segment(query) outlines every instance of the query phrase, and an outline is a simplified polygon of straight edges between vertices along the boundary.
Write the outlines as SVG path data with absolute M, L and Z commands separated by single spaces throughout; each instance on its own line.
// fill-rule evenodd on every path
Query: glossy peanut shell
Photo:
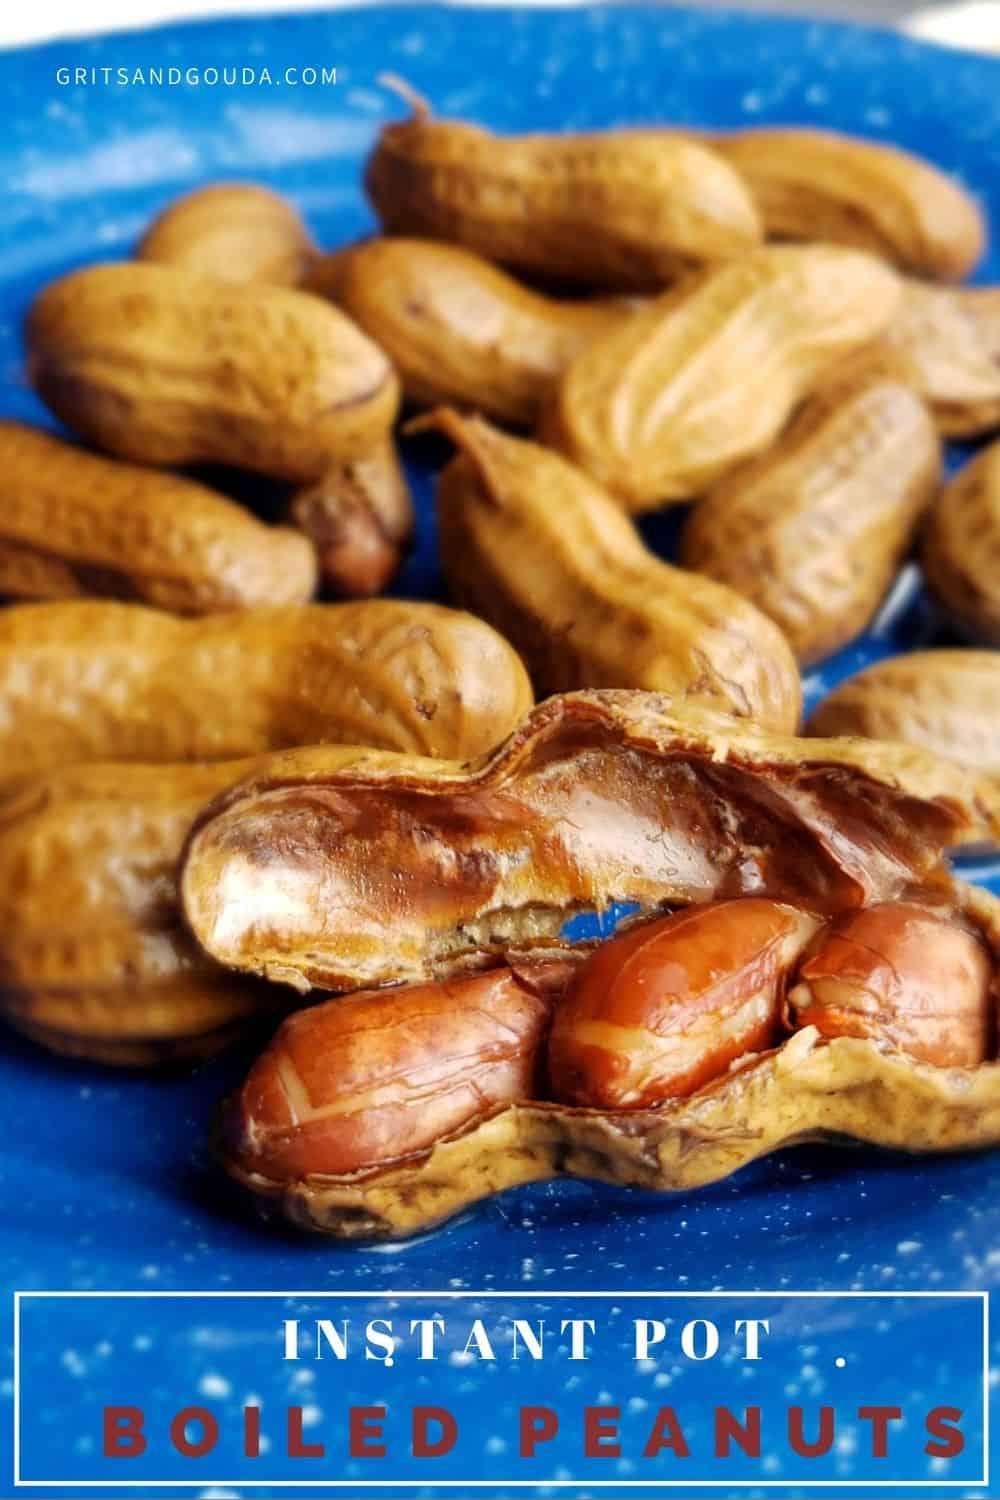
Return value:
M 837 381 L 809 399 L 772 450 L 733 472 L 696 505 L 683 533 L 680 556 L 684 565 L 734 589 L 780 626 L 801 664 L 809 665 L 839 650 L 864 631 L 891 585 L 920 518 L 938 490 L 941 479 L 940 445 L 931 416 L 922 400 L 893 374 L 875 372 Z
M 601 290 L 645 291 L 658 289 L 689 268 L 741 255 L 761 240 L 760 224 L 746 187 L 736 172 L 707 146 L 661 132 L 628 130 L 599 133 L 500 135 L 466 123 L 434 119 L 420 106 L 410 119 L 384 126 L 366 168 L 365 187 L 386 233 L 446 240 L 504 264 L 549 280 L 588 285 Z
M 0 594 L 13 598 L 62 599 L 96 596 L 130 599 L 180 614 L 200 614 L 272 604 L 304 603 L 316 587 L 316 561 L 310 545 L 289 527 L 265 526 L 242 507 L 191 479 L 101 457 L 42 431 L 14 422 L 0 422 L 0 468 L 3 502 L 0 506 Z
M 1000 647 L 1000 442 L 995 442 L 972 458 L 945 487 L 931 509 L 923 531 L 921 560 L 929 590 L 950 617 L 971 639 L 984 645 Z
M 905 278 L 901 304 L 886 336 L 888 345 L 906 359 L 913 388 L 928 402 L 940 430 L 950 437 L 974 437 L 1000 427 L 1000 287 L 946 287 Z
M 891 145 L 830 131 L 794 127 L 757 129 L 709 136 L 713 146 L 739 172 L 751 191 L 769 237 L 845 244 L 875 253 L 914 274 L 950 281 L 960 280 L 974 268 L 984 249 L 986 228 L 982 212 L 972 195 L 954 178 L 924 158 Z
M 552 944 L 572 914 L 627 901 L 647 910 L 753 894 L 823 913 L 949 882 L 940 849 L 960 838 L 972 818 L 960 769 L 906 747 L 773 736 L 716 716 L 678 715 L 669 700 L 655 694 L 608 690 L 549 698 L 491 755 L 470 766 L 327 747 L 277 756 L 205 811 L 193 830 L 181 877 L 182 902 L 192 930 L 206 952 L 229 967 L 298 986 L 346 989 L 448 976 L 494 960 L 512 945 Z
M 299 483 L 320 477 L 332 460 L 356 457 L 385 436 L 395 417 L 399 396 L 398 383 L 386 356 L 343 314 L 322 300 L 291 288 L 241 284 L 150 261 L 93 266 L 49 283 L 31 306 L 25 331 L 30 379 L 41 397 L 65 424 L 100 449 L 137 463 L 168 466 L 216 462 Z
M 969 838 L 976 843 L 1000 843 L 1000 723 L 996 712 L 1000 696 L 1000 652 L 981 649 L 935 648 L 903 654 L 878 663 L 843 681 L 817 705 L 807 724 L 805 732 L 819 736 L 850 735 L 872 740 L 905 742 L 949 759 L 965 769 L 969 796 L 977 816 Z
M 669 693 L 676 702 L 706 705 L 778 730 L 795 730 L 801 710 L 800 677 L 788 644 L 773 623 L 730 588 L 667 565 L 648 551 L 628 517 L 588 475 L 540 445 L 503 434 L 479 418 L 460 419 L 452 412 L 436 419 L 461 450 L 438 479 L 439 552 L 451 596 L 498 627 L 523 655 L 540 695 L 588 687 L 635 687 Z
M 297 210 L 285 197 L 257 183 L 225 182 L 212 184 L 182 195 L 166 206 L 149 227 L 136 250 L 138 259 L 166 264 L 226 280 L 293 286 L 301 282 L 317 252 Z
M 182 922 L 176 891 L 176 867 L 187 831 L 204 803 L 247 773 L 253 762 L 243 760 L 210 766 L 93 765 L 35 775 L 0 800 L 0 1011 L 11 1024 L 52 1050 L 117 1065 L 147 1066 L 206 1056 L 227 1044 L 253 1023 L 287 1009 L 288 992 L 227 973 L 199 950 Z
M 386 599 L 339 605 L 317 605 L 246 611 L 188 622 L 133 605 L 93 601 L 19 606 L 0 612 L 0 786 L 57 766 L 112 759 L 153 762 L 220 761 L 291 745 L 324 742 L 377 745 L 418 754 L 477 755 L 504 738 L 532 704 L 526 672 L 511 647 L 483 622 L 443 606 Z
M 588 471 L 631 511 L 641 512 L 700 495 L 740 463 L 769 448 L 802 398 L 832 376 L 837 364 L 886 332 L 900 297 L 898 277 L 881 261 L 857 251 L 820 245 L 768 247 L 690 278 L 594 340 L 572 361 L 556 385 L 540 421 L 541 438 Z
M 414 524 L 413 502 L 394 442 L 390 436 L 359 458 L 331 465 L 319 480 L 295 493 L 289 504 L 288 519 L 304 533 L 314 548 L 322 582 L 328 593 L 345 598 L 369 597 L 384 590 L 398 571 L 411 541 Z
M 419 406 L 446 404 L 477 411 L 501 423 L 530 428 L 555 378 L 591 339 L 630 314 L 625 301 L 556 299 L 531 290 L 478 254 L 453 244 L 400 236 L 374 239 L 323 258 L 313 270 L 308 286 L 339 304 L 388 354 L 399 373 L 405 398 Z

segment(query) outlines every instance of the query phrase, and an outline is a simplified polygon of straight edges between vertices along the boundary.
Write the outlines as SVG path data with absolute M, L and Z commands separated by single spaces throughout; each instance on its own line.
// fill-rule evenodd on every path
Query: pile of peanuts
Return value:
M 7 498 L 0 525 L 0 648 L 0 1006 L 14 1026 L 54 1050 L 134 1067 L 205 1056 L 313 990 L 338 996 L 290 1015 L 219 1118 L 218 1149 L 229 1171 L 298 1220 L 337 1233 L 405 1231 L 506 1183 L 561 1170 L 675 1187 L 660 1123 L 652 1177 L 627 1131 L 597 1150 L 592 1123 L 726 1095 L 732 1119 L 778 1105 L 752 1098 L 760 1058 L 803 1057 L 806 1044 L 876 1090 L 920 1078 L 937 1103 L 889 1143 L 920 1147 L 1000 1139 L 989 1092 L 974 1125 L 959 1126 L 960 1072 L 993 1077 L 999 909 L 953 882 L 944 851 L 1000 841 L 1000 442 L 943 482 L 941 437 L 981 437 L 1000 427 L 1000 289 L 962 287 L 986 243 L 981 211 L 966 191 L 932 165 L 886 145 L 801 128 L 700 134 L 661 128 L 511 137 L 440 119 L 405 89 L 412 114 L 380 131 L 364 175 L 381 234 L 322 254 L 291 204 L 258 184 L 213 184 L 173 202 L 148 229 L 132 260 L 79 269 L 42 289 L 26 318 L 26 366 L 36 392 L 79 443 L 11 421 L 0 423 Z M 802 672 L 863 632 L 912 555 L 942 618 L 971 645 L 918 651 L 866 670 L 826 698 L 802 731 Z M 437 479 L 440 563 L 452 607 L 375 597 L 391 584 L 412 542 L 415 518 L 394 430 L 405 407 L 410 432 L 433 432 L 456 449 Z M 467 1187 L 404 1215 L 438 1148 L 509 1117 L 527 1103 L 545 1106 L 504 1166 L 448 1159 Z M 572 948 L 560 935 L 569 916 L 624 900 L 644 914 L 604 944 Z M 677 566 L 649 551 L 634 518 L 686 504 Z M 769 1143 L 835 1129 L 882 1141 L 886 1127 L 802 1112 Z M 221 489 L 230 470 L 270 482 L 275 499 L 265 520 Z M 360 1204 L 329 1185 L 381 1182 L 405 1178 Z M 705 1178 L 740 1163 L 713 1157 Z

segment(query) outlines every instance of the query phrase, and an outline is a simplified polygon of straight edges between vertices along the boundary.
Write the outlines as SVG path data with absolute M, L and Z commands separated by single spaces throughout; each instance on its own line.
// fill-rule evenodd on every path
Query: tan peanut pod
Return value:
M 838 363 L 885 332 L 899 302 L 899 278 L 878 260 L 855 251 L 823 246 L 767 248 L 691 279 L 591 342 L 567 367 L 546 407 L 540 425 L 541 438 L 578 463 L 616 495 L 629 510 L 639 512 L 701 494 L 736 465 L 769 447 L 800 400 L 831 376 Z
M 532 700 L 527 674 L 512 648 L 485 623 L 439 605 L 386 599 L 347 604 L 262 609 L 186 621 L 128 604 L 90 602 L 23 605 L 0 612 L 0 786 L 53 767 L 113 759 L 145 762 L 222 761 L 291 745 L 321 742 L 369 744 L 430 755 L 471 756 L 499 742 L 529 709 Z
M 228 282 L 165 265 L 135 262 L 88 267 L 51 283 L 32 304 L 26 327 L 29 374 L 40 396 L 65 423 L 99 448 L 135 462 L 170 466 L 204 462 L 230 465 L 301 483 L 321 476 L 332 460 L 356 457 L 385 436 L 395 417 L 399 396 L 398 383 L 386 357 L 346 316 L 320 299 L 294 289 Z
M 931 751 L 965 768 L 978 817 L 967 841 L 979 845 L 1000 843 L 1000 675 L 1000 650 L 935 648 L 900 655 L 873 665 L 838 685 L 812 712 L 805 733 L 824 737 L 849 735 L 879 741 L 898 741 Z
M 628 517 L 600 487 L 561 457 L 535 443 L 505 435 L 482 420 L 444 412 L 434 418 L 461 451 L 441 473 L 437 494 L 440 557 L 452 597 L 499 628 L 523 655 L 540 695 L 588 687 L 634 687 L 670 693 L 677 703 L 694 702 L 779 730 L 794 730 L 801 711 L 801 685 L 794 658 L 780 631 L 756 608 L 727 587 L 670 566 L 648 551 Z
M 201 187 L 174 200 L 154 219 L 135 252 L 139 259 L 161 263 L 226 280 L 293 286 L 301 282 L 317 252 L 306 228 L 294 206 L 277 192 L 256 183 L 224 182 Z
M 801 664 L 812 664 L 844 646 L 868 625 L 890 586 L 917 523 L 939 486 L 941 474 L 940 444 L 930 415 L 922 399 L 891 375 L 876 374 L 839 382 L 809 399 L 775 448 L 731 474 L 697 504 L 682 534 L 682 564 L 734 589 L 779 625 Z
M 973 437 L 1000 427 L 1000 287 L 943 287 L 905 279 L 901 304 L 887 334 L 887 344 L 908 362 L 908 379 L 928 403 L 943 434 L 953 437 Z
M 921 560 L 926 581 L 934 598 L 962 630 L 983 644 L 1000 647 L 1000 442 L 995 442 L 975 456 L 944 488 L 927 517 L 922 539 Z
M 961 770 L 913 748 L 848 740 L 820 741 L 773 735 L 715 714 L 677 713 L 669 697 L 613 689 L 552 697 L 539 705 L 501 748 L 471 765 L 331 747 L 293 751 L 263 763 L 198 817 L 180 877 L 182 903 L 193 932 L 207 953 L 231 968 L 297 986 L 344 990 L 446 977 L 494 962 L 512 947 L 551 951 L 567 919 L 579 912 L 632 901 L 646 911 L 747 894 L 790 903 L 817 915 L 899 897 L 947 899 L 951 888 L 940 848 L 961 838 L 974 817 Z
M 364 185 L 387 233 L 448 240 L 536 277 L 613 291 L 655 291 L 693 267 L 738 256 L 761 241 L 761 227 L 749 194 L 738 174 L 706 145 L 660 131 L 611 131 L 588 134 L 535 134 L 500 136 L 471 124 L 431 118 L 427 106 L 416 100 L 412 118 L 384 126 L 367 166 Z
M 104 596 L 132 599 L 180 614 L 198 614 L 264 605 L 306 602 L 316 590 L 316 561 L 308 542 L 289 527 L 267 527 L 239 505 L 192 480 L 101 457 L 44 432 L 17 423 L 0 421 L 0 466 L 4 496 L 0 512 L 0 596 L 45 599 Z
M 374 239 L 319 260 L 308 285 L 340 305 L 390 356 L 401 380 L 405 398 L 419 406 L 446 404 L 477 410 L 498 422 L 531 427 L 555 378 L 592 338 L 630 315 L 625 301 L 568 301 L 545 296 L 528 288 L 480 256 L 457 245 L 404 237 Z
M 388 436 L 372 451 L 355 459 L 332 465 L 320 480 L 296 493 L 289 504 L 288 519 L 310 539 L 315 550 L 322 582 L 329 591 L 344 598 L 366 597 L 380 592 L 398 571 L 413 534 L 414 518 L 412 499 L 393 440 Z
M 14 1026 L 51 1050 L 122 1066 L 148 1066 L 207 1056 L 226 1045 L 254 1022 L 287 1008 L 287 991 L 232 976 L 202 954 L 182 923 L 176 892 L 176 867 L 186 833 L 203 804 L 249 771 L 253 761 L 243 760 L 208 766 L 154 766 L 117 763 L 70 768 L 34 776 L 0 800 L 0 1011 Z
M 711 136 L 711 144 L 736 168 L 749 186 L 768 235 L 776 238 L 840 243 L 878 254 L 910 273 L 958 282 L 974 268 L 984 249 L 986 230 L 980 206 L 954 179 L 924 159 L 895 147 L 835 132 L 796 128 L 760 129 Z

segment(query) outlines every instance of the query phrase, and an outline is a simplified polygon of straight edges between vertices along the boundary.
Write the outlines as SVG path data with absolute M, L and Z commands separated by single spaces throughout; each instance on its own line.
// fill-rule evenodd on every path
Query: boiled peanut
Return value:
M 308 542 L 288 527 L 267 527 L 238 505 L 195 481 L 96 456 L 46 433 L 12 422 L 0 422 L 0 468 L 5 498 L 0 514 L 0 595 L 31 598 L 69 598 L 95 594 L 135 599 L 184 615 L 308 600 L 316 586 L 316 561 Z
M 904 278 L 901 306 L 887 333 L 887 343 L 908 361 L 911 383 L 930 406 L 941 432 L 952 437 L 976 436 L 1000 426 L 1000 287 L 942 287 Z
M 572 361 L 556 385 L 539 425 L 542 438 L 586 469 L 634 512 L 701 494 L 736 465 L 769 447 L 802 397 L 829 378 L 838 362 L 885 331 L 899 303 L 899 278 L 879 261 L 855 251 L 819 246 L 764 249 L 690 279 L 596 338 Z
M 978 204 L 955 180 L 922 158 L 898 148 L 834 132 L 802 128 L 764 129 L 710 136 L 711 144 L 745 178 L 769 236 L 781 239 L 824 241 L 849 245 L 878 254 L 914 274 L 958 281 L 971 271 L 983 253 L 986 229 Z
M 289 505 L 289 519 L 310 539 L 315 549 L 322 581 L 331 592 L 344 597 L 364 597 L 380 592 L 397 572 L 412 536 L 414 521 L 412 500 L 393 441 L 389 437 L 368 454 L 330 467 L 320 480 L 295 494 Z
M 364 1172 L 426 1152 L 438 1139 L 460 1132 L 517 1100 L 538 1097 L 541 1091 L 540 1063 L 551 1012 L 551 990 L 564 983 L 569 965 L 557 962 L 494 971 L 445 983 L 365 992 L 309 1008 L 287 1019 L 224 1110 L 220 1133 L 221 1151 L 238 1173 L 281 1179 Z
M 357 457 L 385 437 L 398 409 L 398 382 L 385 355 L 344 315 L 320 299 L 285 287 L 242 285 L 151 262 L 88 267 L 50 284 L 33 303 L 27 322 L 29 372 L 36 389 L 57 416 L 93 444 L 126 459 L 160 466 L 218 462 L 301 483 L 321 477 L 332 461 Z
M 13 1025 L 51 1049 L 117 1065 L 144 1066 L 211 1054 L 263 1015 L 287 1008 L 287 991 L 232 976 L 202 954 L 182 923 L 174 875 L 185 835 L 202 805 L 249 771 L 253 762 L 243 760 L 207 766 L 92 765 L 36 775 L 0 799 L 0 1010 Z
M 424 754 L 474 755 L 499 742 L 532 703 L 527 675 L 512 649 L 483 622 L 440 606 L 385 599 L 353 604 L 262 609 L 185 621 L 128 604 L 85 602 L 23 605 L 0 612 L 0 784 L 52 767 L 111 759 L 153 762 L 223 760 L 289 745 L 322 741 L 391 747 Z
M 989 1057 L 994 1035 L 991 961 L 980 938 L 942 916 L 910 903 L 876 905 L 838 917 L 800 968 L 799 980 L 788 996 L 789 1021 L 797 1027 L 815 1026 L 823 1037 L 852 1036 L 884 1042 L 922 1061 L 944 1067 L 969 1067 Z
M 984 644 L 1000 647 L 1000 441 L 979 452 L 942 491 L 928 515 L 922 538 L 921 558 L 924 574 L 931 593 L 963 631 Z
M 762 231 L 748 192 L 737 173 L 705 145 L 657 131 L 611 131 L 593 134 L 500 136 L 470 124 L 432 119 L 425 105 L 418 101 L 412 118 L 384 127 L 368 163 L 364 185 L 387 233 L 449 240 L 512 267 L 549 279 L 623 291 L 654 291 L 694 266 L 738 256 L 760 241 Z
M 667 1099 L 689 1095 L 747 1055 L 774 1045 L 778 1038 L 785 980 L 818 923 L 805 913 L 773 901 L 746 899 L 707 903 L 640 926 L 601 945 L 574 976 L 555 1013 L 547 1054 L 553 1097 L 572 1105 L 611 1110 L 651 1108 Z
M 146 231 L 135 254 L 140 258 L 227 280 L 292 286 L 301 282 L 317 251 L 296 209 L 283 196 L 260 184 L 225 181 L 199 188 L 171 202 Z
M 842 648 L 866 627 L 887 592 L 919 519 L 938 488 L 941 475 L 940 443 L 923 401 L 894 376 L 876 373 L 838 382 L 809 399 L 775 448 L 733 472 L 697 504 L 682 536 L 682 564 L 736 590 L 779 625 L 801 664 L 810 664 Z
M 994 1064 L 956 1067 L 924 1062 L 899 1048 L 835 1030 L 823 1037 L 815 1023 L 705 1083 L 689 1096 L 667 1098 L 653 1108 L 583 1109 L 545 1099 L 515 1099 L 464 1123 L 408 1157 L 373 1160 L 369 1167 L 343 1173 L 323 1169 L 358 1162 L 361 1154 L 311 1148 L 307 1123 L 300 1151 L 296 1125 L 281 1132 L 300 1093 L 283 1096 L 245 1088 L 224 1108 L 220 1133 L 223 1166 L 265 1206 L 274 1206 L 296 1225 L 347 1239 L 413 1235 L 479 1200 L 518 1184 L 564 1177 L 596 1180 L 660 1192 L 687 1191 L 725 1178 L 750 1161 L 782 1148 L 814 1139 L 876 1145 L 915 1153 L 980 1148 L 1000 1142 L 1000 1075 Z M 981 938 L 995 962 L 1000 950 L 1000 901 L 985 891 L 951 887 L 944 941 L 962 966 L 962 954 L 955 952 L 953 920 Z M 339 1103 L 340 1053 L 335 1054 L 322 1077 L 302 1062 L 317 1099 Z M 408 994 L 430 994 L 433 1006 L 442 1007 L 444 984 L 417 991 L 395 990 L 387 998 L 402 1007 Z M 977 1030 L 979 1010 L 973 1005 L 961 1013 L 963 1033 Z M 259 1066 L 265 1080 L 288 1060 L 279 1054 Z M 947 984 L 956 970 L 947 964 L 929 968 Z M 953 1003 L 940 988 L 927 999 L 948 1009 Z M 857 913 L 858 924 L 878 919 L 879 907 Z M 335 1008 L 303 1012 L 303 1018 L 328 1012 L 333 1035 Z M 911 933 L 907 932 L 903 967 L 915 951 Z M 421 1123 L 405 1115 L 409 1139 Z M 874 934 L 882 952 L 887 948 L 885 929 Z M 388 1150 L 395 1149 L 400 1133 L 388 1131 Z M 442 1107 L 432 1088 L 428 1110 Z M 245 1128 L 260 1120 L 260 1132 Z M 832 1009 L 819 1018 L 831 1022 Z
M 970 831 L 968 842 L 1000 842 L 1000 724 L 996 706 L 1000 699 L 1000 651 L 937 648 L 907 653 L 882 661 L 841 683 L 821 701 L 808 721 L 806 733 L 825 736 L 853 735 L 874 740 L 904 742 L 938 754 L 967 769 L 969 776 L 969 793 L 977 808 L 976 827 Z
M 267 762 L 203 813 L 194 828 L 180 876 L 186 919 L 205 950 L 225 965 L 299 986 L 347 989 L 449 976 L 512 948 L 550 948 L 574 913 L 628 900 L 647 910 L 750 894 L 824 913 L 948 884 L 941 852 L 971 817 L 960 770 L 908 747 L 784 738 L 688 709 L 672 717 L 670 699 L 642 692 L 606 691 L 549 698 L 497 751 L 472 766 L 329 747 L 288 752 Z
M 540 695 L 588 686 L 640 687 L 670 693 L 677 702 L 702 703 L 777 729 L 794 730 L 801 710 L 799 676 L 790 649 L 777 628 L 751 605 L 723 585 L 674 569 L 648 552 L 628 518 L 600 487 L 565 460 L 536 444 L 503 434 L 481 419 L 444 413 L 435 418 L 462 451 L 443 471 L 438 486 L 439 548 L 452 596 L 505 631 L 523 654 Z
M 531 427 L 555 378 L 591 339 L 629 315 L 626 302 L 556 300 L 529 289 L 476 254 L 455 245 L 410 238 L 375 239 L 321 259 L 308 284 L 340 305 L 392 358 L 408 400 L 423 407 L 446 403 L 477 410 L 499 422 Z

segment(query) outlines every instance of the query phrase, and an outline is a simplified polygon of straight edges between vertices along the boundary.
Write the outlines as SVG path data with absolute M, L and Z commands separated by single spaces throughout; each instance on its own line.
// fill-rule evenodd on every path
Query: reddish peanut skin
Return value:
M 747 898 L 700 905 L 642 926 L 601 946 L 577 972 L 556 1012 L 549 1044 L 549 1068 L 553 1097 L 574 1105 L 611 1110 L 650 1108 L 669 1098 L 686 1097 L 724 1072 L 733 1060 L 773 1045 L 778 1037 L 784 981 L 801 949 L 816 930 L 816 920 L 791 907 L 767 900 Z
M 552 990 L 563 986 L 570 969 L 557 961 L 428 984 L 362 992 L 301 1011 L 284 1023 L 239 1090 L 225 1105 L 221 1129 L 222 1152 L 239 1171 L 284 1181 L 314 1175 L 342 1176 L 398 1161 L 516 1101 L 539 1096 L 539 1061 L 550 1018 Z
M 788 1021 L 797 1028 L 813 1024 L 827 1038 L 850 1036 L 886 1042 L 920 1061 L 943 1066 L 970 1066 L 983 1062 L 991 1053 L 993 1037 L 991 966 L 983 943 L 963 928 L 923 908 L 905 903 L 883 903 L 848 913 L 836 920 L 800 969 L 798 982 L 788 995 Z

